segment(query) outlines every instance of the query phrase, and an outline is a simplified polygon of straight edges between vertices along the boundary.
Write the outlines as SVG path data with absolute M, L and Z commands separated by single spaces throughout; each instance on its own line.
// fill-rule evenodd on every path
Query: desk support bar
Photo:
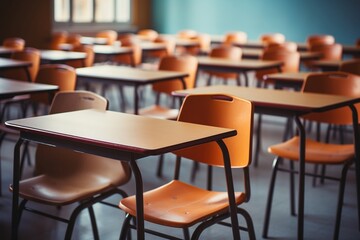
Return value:
M 141 173 L 139 168 L 134 157 L 130 160 L 130 165 L 135 178 L 136 190 L 136 215 L 137 239 L 142 240 L 144 239 L 144 216 L 143 195 L 143 183 Z
M 295 120 L 298 130 L 300 139 L 299 156 L 299 187 L 298 218 L 298 240 L 299 240 L 303 239 L 304 225 L 304 205 L 305 189 L 304 185 L 305 177 L 305 153 L 306 135 L 304 127 L 298 115 L 297 117 L 296 115 Z
M 234 187 L 232 173 L 230 158 L 228 150 L 223 140 L 218 140 L 217 143 L 221 149 L 223 155 L 224 163 L 224 167 L 225 171 L 227 188 L 229 203 L 229 209 L 231 218 L 231 222 L 233 235 L 233 239 L 240 239 L 240 235 L 238 227 L 239 226 L 237 216 L 237 208 L 235 200 Z
M 14 155 L 13 176 L 13 182 L 12 186 L 13 190 L 12 203 L 12 227 L 11 231 L 12 231 L 11 235 L 11 239 L 16 240 L 18 237 L 19 214 L 19 209 L 18 205 L 19 197 L 19 189 L 20 169 L 20 150 L 21 146 L 24 141 L 21 137 L 17 142 L 14 149 Z
M 359 122 L 358 115 L 356 107 L 353 105 L 349 106 L 352 112 L 353 119 L 354 139 L 355 161 L 356 179 L 356 183 L 357 199 L 358 219 L 359 231 L 360 229 L 360 138 L 359 133 L 360 135 Z

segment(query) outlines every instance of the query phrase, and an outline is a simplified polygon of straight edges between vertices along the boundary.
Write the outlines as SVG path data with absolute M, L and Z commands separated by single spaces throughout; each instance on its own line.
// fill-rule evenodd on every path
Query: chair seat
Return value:
M 217 192 L 209 191 L 181 182 L 177 180 L 173 180 L 167 184 L 153 190 L 144 193 L 144 219 L 147 221 L 168 226 L 181 228 L 188 227 L 216 213 L 222 213 L 228 210 L 228 199 L 227 192 Z M 136 202 L 135 195 L 121 200 L 119 207 L 134 216 L 136 216 Z M 235 193 L 236 203 L 239 204 L 245 201 L 246 197 L 244 193 L 240 192 Z
M 153 105 L 139 110 L 139 115 L 149 117 L 165 119 L 176 120 L 178 116 L 179 110 L 177 109 L 172 109 L 164 107 L 157 105 Z
M 333 144 L 318 142 L 310 139 L 306 139 L 306 157 L 305 155 L 306 162 L 312 163 L 325 164 L 339 164 L 343 163 L 348 160 L 354 158 L 354 148 L 353 144 Z M 295 160 L 299 160 L 299 145 L 300 137 L 296 136 L 282 143 L 270 146 L 268 149 L 268 152 L 286 159 Z
M 19 193 L 20 197 L 34 201 L 52 205 L 67 205 L 90 197 L 96 195 L 96 191 L 99 194 L 107 190 L 116 187 L 112 184 L 113 180 L 111 178 L 107 178 L 106 175 L 100 176 L 85 174 L 80 175 L 82 176 L 77 175 L 72 177 L 68 177 L 60 176 L 57 178 L 53 176 L 44 175 L 40 175 L 36 177 L 24 180 L 20 182 L 20 189 Z

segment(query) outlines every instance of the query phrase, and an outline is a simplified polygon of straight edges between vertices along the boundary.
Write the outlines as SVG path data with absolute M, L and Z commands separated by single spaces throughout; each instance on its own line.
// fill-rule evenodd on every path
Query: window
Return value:
M 83 24 L 86 23 L 96 24 L 117 23 L 130 23 L 131 19 L 131 0 L 54 0 L 54 19 L 55 23 Z

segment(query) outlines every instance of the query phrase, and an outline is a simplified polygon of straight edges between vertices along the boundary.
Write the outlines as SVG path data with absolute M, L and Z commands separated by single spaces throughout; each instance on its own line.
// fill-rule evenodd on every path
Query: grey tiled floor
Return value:
M 284 119 L 272 117 L 264 117 L 262 141 L 262 150 L 260 154 L 260 160 L 258 168 L 251 166 L 250 172 L 252 192 L 250 202 L 243 205 L 251 214 L 254 224 L 257 238 L 261 239 L 262 226 L 273 157 L 265 152 L 266 146 L 281 141 Z M 332 235 L 338 186 L 337 182 L 326 181 L 324 185 L 312 187 L 310 178 L 306 178 L 305 224 L 305 239 L 331 239 Z M 269 235 L 273 239 L 296 239 L 296 218 L 290 216 L 289 209 L 288 176 L 283 173 L 279 173 L 277 182 Z M 1 149 L 2 179 L 3 195 L 0 199 L 0 239 L 9 239 L 11 226 L 11 193 L 6 190 L 12 179 L 12 157 L 13 149 L 16 138 L 8 137 Z M 24 213 L 19 229 L 20 239 L 63 239 L 65 226 L 61 223 L 28 213 Z M 350 170 L 348 175 L 341 226 L 340 239 L 360 239 L 356 210 L 355 193 L 355 177 L 354 170 Z M 101 239 L 118 239 L 124 215 L 121 210 L 98 204 L 95 208 Z M 166 159 L 163 179 L 155 177 L 157 157 L 150 157 L 138 161 L 143 175 L 146 190 L 160 185 L 171 179 L 174 163 L 174 156 L 167 154 Z M 92 234 L 86 210 L 78 219 L 74 232 L 74 239 L 92 239 Z M 229 228 L 219 226 L 215 226 L 205 232 L 200 239 L 231 239 L 231 232 Z M 189 180 L 189 170 L 192 166 L 190 162 L 185 161 L 182 170 L 182 179 Z M 74 206 L 59 209 L 47 207 L 49 211 L 66 216 Z M 197 184 L 204 186 L 206 169 L 201 167 L 196 180 Z M 223 186 L 221 179 L 222 171 L 215 171 L 215 188 Z M 134 185 L 133 180 L 123 188 L 130 194 L 134 194 Z M 165 228 L 165 232 L 181 237 L 181 230 Z M 327 168 L 330 173 L 335 174 L 339 173 L 339 167 Z M 26 165 L 25 177 L 31 175 L 32 167 Z M 110 92 L 108 97 L 112 99 L 116 98 L 117 91 Z M 108 200 L 116 204 L 120 201 L 117 196 Z M 116 110 L 118 105 L 110 100 L 111 108 Z M 235 179 L 240 179 L 239 172 L 235 171 Z M 247 234 L 241 233 L 242 239 L 247 239 Z M 147 239 L 159 239 L 147 234 Z M 241 189 L 242 185 L 238 182 L 238 188 Z M 158 229 L 164 229 L 154 226 Z

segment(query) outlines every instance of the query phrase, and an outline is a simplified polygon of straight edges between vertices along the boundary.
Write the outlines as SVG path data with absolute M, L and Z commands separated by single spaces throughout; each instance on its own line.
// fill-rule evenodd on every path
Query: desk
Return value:
M 20 51 L 18 50 L 13 48 L 2 46 L 0 46 L 0 56 L 5 57 L 11 56 L 10 55 L 14 52 Z
M 283 63 L 280 61 L 255 60 L 242 60 L 236 61 L 227 59 L 211 57 L 198 57 L 198 68 L 202 70 L 220 71 L 227 72 L 233 72 L 244 73 L 246 82 L 246 85 L 248 85 L 248 77 L 247 72 L 250 71 L 262 70 L 276 68 L 281 73 L 281 67 Z
M 42 63 L 66 63 L 67 61 L 84 60 L 85 60 L 86 56 L 87 56 L 86 53 L 82 52 L 63 51 L 59 50 L 41 50 L 40 55 L 41 53 L 41 59 Z
M 263 49 L 259 49 L 243 48 L 242 51 L 242 58 L 249 59 L 260 59 L 264 51 Z M 318 60 L 322 55 L 321 53 L 315 52 L 304 51 L 300 51 L 299 53 L 300 55 L 300 61 L 314 60 Z
M 311 64 L 312 67 L 320 68 L 322 72 L 323 71 L 338 71 L 341 65 L 344 61 L 345 60 L 315 60 L 317 61 L 312 61 Z
M 360 46 L 350 45 L 343 45 L 343 55 L 351 55 L 358 58 L 359 56 L 360 58 Z
M 269 74 L 264 76 L 264 80 L 265 82 L 269 81 L 275 83 L 275 86 L 282 87 L 290 87 L 296 89 L 300 89 L 302 86 L 305 79 L 312 72 L 297 72 L 293 73 L 279 73 Z
M 12 59 L 4 58 L 0 58 L 0 72 L 3 68 L 3 70 L 11 69 L 22 68 L 25 70 L 29 83 L 31 80 L 31 78 L 30 73 L 28 67 L 29 67 L 33 64 L 32 63 L 27 61 L 23 61 Z
M 14 149 L 13 194 L 12 217 L 12 239 L 17 239 L 19 187 L 19 166 L 20 148 L 24 140 L 33 141 L 72 149 L 78 151 L 129 162 L 135 178 L 137 206 L 137 239 L 144 239 L 143 198 L 143 183 L 141 173 L 137 165 L 136 160 L 152 155 L 157 155 L 208 142 L 217 141 L 224 154 L 224 160 L 230 168 L 230 160 L 227 154 L 227 149 L 222 139 L 236 135 L 236 130 L 194 124 L 182 122 L 144 117 L 131 114 L 107 111 L 84 110 L 9 121 L 5 122 L 7 126 L 20 131 L 20 137 Z M 228 184 L 229 198 L 234 228 L 234 238 L 239 239 L 239 235 L 233 186 Z M 231 168 L 227 176 L 232 176 Z
M 90 45 L 106 45 L 107 43 L 107 38 L 93 37 L 87 37 L 83 36 L 80 38 L 80 42 L 81 44 Z
M 228 94 L 249 100 L 254 103 L 255 112 L 265 114 L 289 117 L 294 117 L 299 133 L 300 138 L 299 161 L 299 172 L 298 229 L 297 235 L 299 239 L 303 239 L 304 223 L 304 198 L 305 150 L 305 143 L 306 133 L 301 121 L 300 116 L 310 112 L 320 112 L 344 106 L 350 106 L 353 113 L 355 148 L 355 158 L 357 188 L 358 204 L 358 213 L 360 218 L 360 168 L 359 159 L 360 145 L 358 121 L 358 117 L 356 109 L 353 104 L 360 102 L 360 98 L 355 99 L 349 97 L 330 95 L 309 93 L 295 92 L 269 89 L 240 87 L 217 85 L 219 86 L 213 86 L 197 88 L 173 92 L 175 96 L 183 97 L 189 94 L 218 93 Z
M 34 93 L 48 92 L 52 92 L 52 93 L 58 90 L 58 86 L 50 85 L 45 84 L 31 83 L 20 81 L 13 80 L 4 78 L 0 78 L 0 99 L 6 99 L 11 98 L 15 96 L 20 95 Z
M 112 61 L 112 57 L 114 56 L 123 55 L 129 55 L 131 61 L 131 65 L 134 66 L 133 51 L 134 50 L 130 47 L 111 46 L 107 45 L 101 46 L 103 45 L 96 45 L 93 47 L 95 55 L 100 56 L 105 56 L 107 62 L 108 61 Z
M 107 82 L 110 83 L 115 83 L 121 85 L 129 85 L 134 86 L 134 113 L 138 114 L 138 108 L 139 103 L 137 90 L 139 86 L 153 83 L 157 82 L 164 81 L 179 79 L 183 83 L 184 89 L 186 88 L 184 78 L 189 75 L 186 73 L 171 71 L 146 70 L 135 68 L 121 66 L 107 65 L 99 65 L 101 66 L 96 66 L 84 68 L 80 68 L 76 69 L 77 77 L 80 79 L 87 81 L 97 81 L 103 83 Z

